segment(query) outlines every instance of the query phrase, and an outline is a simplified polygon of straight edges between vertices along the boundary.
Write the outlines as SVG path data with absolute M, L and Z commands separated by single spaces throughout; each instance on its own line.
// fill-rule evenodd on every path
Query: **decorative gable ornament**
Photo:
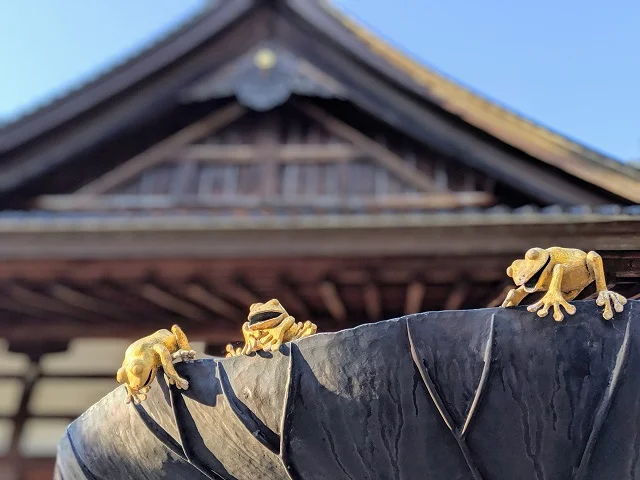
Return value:
M 195 83 L 184 91 L 183 98 L 186 102 L 202 102 L 220 98 L 235 97 L 240 104 L 255 111 L 267 111 L 285 103 L 293 95 L 324 98 L 346 98 L 346 92 L 341 84 L 312 65 L 276 43 L 269 42 L 258 46 L 237 59 L 233 63 Z

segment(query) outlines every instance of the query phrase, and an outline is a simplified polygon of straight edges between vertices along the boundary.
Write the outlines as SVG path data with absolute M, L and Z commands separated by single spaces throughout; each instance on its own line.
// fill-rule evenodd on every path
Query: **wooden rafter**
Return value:
M 333 318 L 335 320 L 341 323 L 345 322 L 347 317 L 347 310 L 339 294 L 336 286 L 333 282 L 326 280 L 321 283 L 319 287 L 321 296 L 327 310 Z
M 246 113 L 246 109 L 238 104 L 234 103 L 217 111 L 201 120 L 190 125 L 134 157 L 125 163 L 89 184 L 79 189 L 76 193 L 81 194 L 101 194 L 128 181 L 146 169 L 165 160 L 169 156 L 177 153 L 185 146 L 227 125 L 236 120 Z
M 7 286 L 7 292 L 12 299 L 29 307 L 36 306 L 41 309 L 49 312 L 82 320 L 87 320 L 88 316 L 81 310 L 58 300 L 59 299 L 52 298 L 45 294 L 34 291 L 27 287 L 15 283 Z
M 243 313 L 237 308 L 211 292 L 200 284 L 196 283 L 190 283 L 182 289 L 185 297 L 189 298 L 192 301 L 206 308 L 216 314 L 235 323 L 241 323 L 243 318 Z
M 307 103 L 296 102 L 296 106 L 306 114 L 320 123 L 335 135 L 348 141 L 357 147 L 399 178 L 408 184 L 422 191 L 432 191 L 436 190 L 436 186 L 431 178 L 426 175 L 406 162 L 400 157 L 394 153 L 345 123 L 320 109 Z
M 460 308 L 466 299 L 470 289 L 470 285 L 465 281 L 458 281 L 455 285 L 448 297 L 445 303 L 444 308 L 446 310 L 456 310 Z
M 382 320 L 383 306 L 380 291 L 375 282 L 369 281 L 363 286 L 363 296 L 364 306 L 368 316 L 369 320 L 373 322 Z
M 286 308 L 296 312 L 299 316 L 298 321 L 302 321 L 311 320 L 310 309 L 304 300 L 302 299 L 300 294 L 295 287 L 295 284 L 285 277 L 281 276 L 278 282 L 278 291 L 282 292 L 281 295 Z
M 410 315 L 408 314 L 420 313 L 424 299 L 426 292 L 426 287 L 423 282 L 417 281 L 412 281 L 407 287 L 405 305 L 405 314 Z
M 260 297 L 248 284 L 244 278 L 237 276 L 232 279 L 225 285 L 224 290 L 228 296 L 236 301 L 246 309 L 244 312 L 244 318 L 248 314 L 250 305 L 261 301 Z
M 191 320 L 198 321 L 204 320 L 205 316 L 201 310 L 190 302 L 185 301 L 157 286 L 149 283 L 146 283 L 139 288 L 139 294 L 148 301 L 164 309 L 182 316 L 186 317 Z
M 110 317 L 117 320 L 126 321 L 131 321 L 135 318 L 131 314 L 113 303 L 104 301 L 76 290 L 68 286 L 60 284 L 54 284 L 51 288 L 51 295 L 61 301 L 73 307 L 82 309 L 91 312 Z

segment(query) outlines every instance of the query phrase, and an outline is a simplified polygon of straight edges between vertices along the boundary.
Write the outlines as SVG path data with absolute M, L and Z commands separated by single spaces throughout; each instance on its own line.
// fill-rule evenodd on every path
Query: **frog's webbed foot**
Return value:
M 125 399 L 125 404 L 129 404 L 133 401 L 134 405 L 139 405 L 143 400 L 144 402 L 147 398 L 146 392 L 147 394 L 149 390 L 149 387 L 146 387 L 138 391 L 132 390 L 128 388 L 126 389 L 127 395 Z
M 189 388 L 189 382 L 181 377 L 177 375 L 172 375 L 165 373 L 167 375 L 168 381 L 170 385 L 174 385 L 179 389 L 185 390 Z
M 239 347 L 235 348 L 232 344 L 227 344 L 226 349 L 225 348 L 226 353 L 225 357 L 228 358 L 242 355 L 243 349 L 243 347 Z
M 301 329 L 299 331 L 297 335 L 297 338 L 301 338 L 313 335 L 317 332 L 317 325 L 308 320 L 301 325 Z
M 604 306 L 603 317 L 604 319 L 608 320 L 612 319 L 614 314 L 613 311 L 614 310 L 619 313 L 624 310 L 624 306 L 627 302 L 627 299 L 618 293 L 606 290 L 604 290 L 599 292 L 595 303 L 599 306 Z
M 548 313 L 550 308 L 553 307 L 554 313 L 553 318 L 558 322 L 564 320 L 564 315 L 561 310 L 562 306 L 570 316 L 576 313 L 576 307 L 568 303 L 568 302 L 559 291 L 548 291 L 542 298 L 541 300 L 527 307 L 528 312 L 537 312 L 538 317 L 545 317 Z
M 267 351 L 278 351 L 284 341 L 284 332 L 279 330 L 275 330 L 268 333 L 261 339 L 261 344 L 262 350 Z
M 263 350 L 267 352 L 270 351 L 278 351 L 285 340 L 286 333 L 295 323 L 295 319 L 292 317 L 288 317 L 278 326 L 267 331 L 264 336 L 260 338 L 260 344 Z
M 172 354 L 172 359 L 177 361 L 180 362 L 192 362 L 195 358 L 196 352 L 193 350 L 187 350 L 181 349 Z

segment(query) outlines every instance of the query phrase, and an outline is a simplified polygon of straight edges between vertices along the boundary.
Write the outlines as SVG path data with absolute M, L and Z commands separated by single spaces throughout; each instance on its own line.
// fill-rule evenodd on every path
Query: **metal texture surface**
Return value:
M 637 372 L 640 367 L 640 302 L 632 301 L 611 321 L 604 321 L 594 300 L 574 302 L 578 312 L 563 322 L 539 318 L 524 307 L 422 313 L 329 334 L 318 334 L 283 346 L 279 353 L 178 364 L 178 370 L 192 385 L 185 393 L 167 386 L 162 380 L 152 388 L 148 400 L 140 406 L 124 405 L 125 389 L 117 388 L 72 424 L 59 447 L 57 479 L 158 479 L 162 478 L 225 479 L 331 479 L 532 480 L 570 479 L 577 480 L 640 479 L 640 438 L 635 420 L 639 413 Z

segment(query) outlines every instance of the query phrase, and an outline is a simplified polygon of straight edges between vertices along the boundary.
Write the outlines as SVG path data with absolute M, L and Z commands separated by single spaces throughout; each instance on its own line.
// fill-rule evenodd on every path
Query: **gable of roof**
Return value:
M 334 8 L 328 2 L 301 0 L 282 0 L 288 9 L 380 74 L 426 102 L 437 107 L 498 140 L 552 167 L 631 202 L 640 203 L 640 171 L 568 139 L 507 110 L 449 79 L 434 70 L 416 62 Z M 0 155 L 8 153 L 40 137 L 135 85 L 179 59 L 219 33 L 266 0 L 220 0 L 202 11 L 167 36 L 108 72 L 47 105 L 0 128 Z
M 401 82 L 417 94 L 470 124 L 504 142 L 574 176 L 640 203 L 640 171 L 613 158 L 598 152 L 517 114 L 446 77 L 441 73 L 414 60 L 374 33 L 335 8 L 328 1 L 308 2 L 301 0 L 291 0 L 309 20 L 315 19 L 319 26 L 328 19 L 320 19 L 318 12 L 324 13 L 351 34 L 351 38 L 342 34 L 333 25 L 332 38 L 353 50 L 355 42 L 359 42 L 369 50 L 370 54 L 364 58 L 383 73 Z M 326 29 L 332 28 L 326 24 Z

